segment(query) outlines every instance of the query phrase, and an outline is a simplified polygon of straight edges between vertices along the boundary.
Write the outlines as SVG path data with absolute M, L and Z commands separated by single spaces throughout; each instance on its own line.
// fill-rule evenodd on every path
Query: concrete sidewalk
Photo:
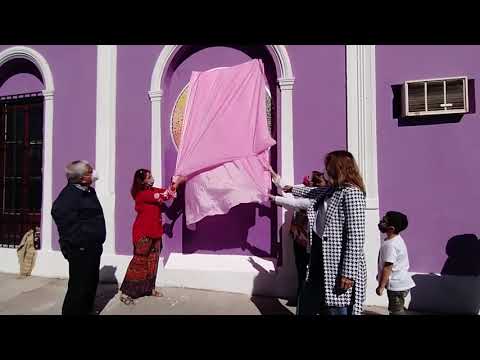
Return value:
M 167 288 L 161 289 L 165 296 L 161 298 L 149 297 L 137 299 L 135 305 L 128 306 L 120 302 L 118 292 L 118 283 L 100 283 L 98 288 L 95 307 L 98 314 L 103 315 L 282 315 L 293 316 L 295 312 L 295 307 L 289 305 L 287 300 L 267 297 L 181 288 Z M 61 309 L 67 286 L 67 280 L 61 279 L 52 279 L 32 276 L 28 277 L 23 277 L 13 274 L 0 274 L 0 315 L 61 315 Z M 367 307 L 365 314 L 372 315 L 388 314 L 385 308 L 377 307 Z

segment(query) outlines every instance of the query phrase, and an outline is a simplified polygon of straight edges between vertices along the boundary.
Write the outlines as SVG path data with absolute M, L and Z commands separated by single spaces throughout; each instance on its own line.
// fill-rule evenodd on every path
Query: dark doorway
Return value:
M 40 92 L 0 97 L 0 243 L 0 247 L 15 247 L 19 245 L 24 234 L 31 229 L 38 231 L 41 219 L 42 189 L 43 128 L 43 97 Z

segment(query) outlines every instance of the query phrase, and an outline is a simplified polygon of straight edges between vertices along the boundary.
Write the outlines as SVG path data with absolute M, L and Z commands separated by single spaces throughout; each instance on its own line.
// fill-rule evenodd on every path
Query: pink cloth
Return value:
M 197 222 L 206 216 L 226 213 L 233 207 L 241 203 L 266 201 L 271 185 L 270 175 L 264 164 L 268 164 L 268 149 L 276 143 L 271 137 L 267 128 L 265 97 L 265 79 L 263 65 L 260 60 L 254 60 L 228 68 L 222 68 L 204 72 L 193 72 L 189 84 L 189 91 L 176 167 L 175 174 L 190 177 L 186 185 L 185 204 L 186 221 L 187 225 Z

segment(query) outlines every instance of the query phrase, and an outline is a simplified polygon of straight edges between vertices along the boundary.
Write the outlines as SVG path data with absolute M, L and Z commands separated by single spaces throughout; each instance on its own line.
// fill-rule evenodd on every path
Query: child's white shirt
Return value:
M 378 274 L 378 278 L 379 280 L 382 273 L 383 267 L 386 262 L 393 264 L 392 271 L 387 286 L 387 290 L 396 291 L 404 291 L 413 288 L 415 284 L 409 272 L 409 263 L 407 247 L 403 239 L 400 235 L 396 235 L 395 237 L 389 240 L 384 240 L 379 251 Z

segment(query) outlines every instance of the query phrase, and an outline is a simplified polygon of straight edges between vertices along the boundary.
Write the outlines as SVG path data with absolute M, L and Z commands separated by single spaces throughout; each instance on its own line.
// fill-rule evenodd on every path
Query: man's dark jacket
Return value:
M 78 188 L 72 184 L 67 184 L 57 197 L 53 204 L 51 212 L 53 218 L 57 226 L 59 235 L 59 241 L 62 253 L 67 260 L 71 252 L 82 248 L 86 250 L 91 249 L 101 249 L 106 237 L 106 229 L 103 211 L 94 189 L 90 187 L 87 192 Z

